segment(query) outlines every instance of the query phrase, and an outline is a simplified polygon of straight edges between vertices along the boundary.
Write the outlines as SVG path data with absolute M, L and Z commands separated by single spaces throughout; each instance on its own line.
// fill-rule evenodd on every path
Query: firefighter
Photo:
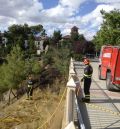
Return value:
M 89 59 L 85 58 L 84 61 L 85 66 L 84 70 L 84 74 L 82 79 L 81 80 L 82 83 L 84 80 L 84 91 L 85 97 L 83 98 L 82 99 L 83 102 L 90 102 L 90 88 L 92 79 L 91 79 L 93 71 L 93 69 L 91 65 L 90 66 L 90 62 Z
M 29 76 L 27 83 L 27 97 L 28 101 L 30 98 L 32 101 L 33 89 L 33 81 L 32 76 Z

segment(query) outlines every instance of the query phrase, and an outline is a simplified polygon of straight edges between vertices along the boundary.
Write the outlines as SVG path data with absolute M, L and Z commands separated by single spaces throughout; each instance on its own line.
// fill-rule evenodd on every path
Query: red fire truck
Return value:
M 100 55 L 99 60 L 98 75 L 99 79 L 106 79 L 106 86 L 108 90 L 120 89 L 120 46 L 112 46 L 108 45 L 110 46 L 102 46 Z

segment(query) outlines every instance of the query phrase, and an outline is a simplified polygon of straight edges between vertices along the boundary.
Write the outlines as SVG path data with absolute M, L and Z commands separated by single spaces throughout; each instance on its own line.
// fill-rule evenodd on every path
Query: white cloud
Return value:
M 86 24 L 90 22 L 95 22 L 97 18 L 97 22 L 100 22 L 101 24 L 101 19 L 102 21 L 101 16 L 100 10 L 101 11 L 102 10 L 106 10 L 104 11 L 108 12 L 114 9 L 114 7 L 109 5 L 98 5 L 95 10 L 94 10 L 90 13 L 82 17 L 82 21 L 85 25 Z
M 14 17 L 19 16 L 18 13 L 20 10 L 25 10 L 27 12 L 29 9 L 30 8 L 34 6 L 36 2 L 37 4 L 38 2 L 37 1 L 27 0 L 0 0 L 0 15 L 9 16 Z M 39 7 L 42 8 L 42 7 L 43 6 Z
M 91 22 L 91 24 L 90 28 L 95 28 L 100 26 L 100 25 L 103 21 L 102 17 L 97 17 L 94 22 Z
M 108 3 L 106 4 L 115 3 L 120 3 L 120 0 L 96 0 L 96 2 L 101 3 Z
M 60 4 L 64 6 L 68 6 L 72 8 L 79 8 L 81 4 L 85 2 L 86 1 L 88 0 L 60 0 Z
M 13 23 L 13 24 L 16 23 L 22 23 L 20 24 L 27 22 L 29 22 L 29 19 L 32 17 L 34 17 L 38 15 L 39 13 L 39 11 L 43 9 L 42 3 L 41 3 L 36 0 L 0 0 L 0 16 L 3 16 L 3 21 L 4 20 L 6 21 L 3 23 L 7 25 L 6 26 L 7 26 Z M 1 29 L 5 26 L 0 26 L 2 27 L 0 29 Z M 0 23 L 2 20 L 2 19 L 0 19 Z M 8 20 L 5 20 L 6 18 Z
M 42 24 L 45 28 L 48 34 L 51 35 L 55 29 L 60 29 L 63 35 L 71 33 L 70 32 L 70 30 L 74 25 L 78 27 L 79 29 L 80 27 L 79 32 L 84 34 L 87 39 L 91 38 L 98 28 L 100 28 L 100 24 L 102 23 L 102 17 L 99 11 L 103 9 L 108 12 L 114 9 L 115 8 L 119 9 L 120 7 L 120 0 L 94 0 L 98 3 L 103 3 L 96 7 L 96 9 L 91 12 L 90 13 L 83 16 L 76 16 L 77 13 L 78 15 L 79 10 L 84 2 L 87 2 L 87 0 L 59 0 L 58 5 L 52 8 L 48 9 L 44 9 L 42 4 L 40 1 L 36 0 L 0 0 L 0 30 L 4 30 L 5 29 L 9 26 L 13 24 L 22 24 L 26 23 L 30 25 L 38 24 Z
M 13 19 L 11 18 L 9 18 L 4 16 L 0 16 L 0 27 L 1 25 L 0 31 L 2 31 L 7 30 L 7 29 L 9 22 L 8 21 Z
M 120 9 L 120 0 L 96 0 L 97 3 L 101 3 L 110 5 L 117 9 Z
M 95 32 L 99 29 L 102 22 L 103 21 L 102 16 L 100 12 L 100 10 L 104 9 L 107 13 L 108 12 L 114 9 L 114 7 L 110 5 L 106 5 L 102 4 L 104 5 L 98 5 L 95 10 L 94 10 L 90 13 L 82 17 L 80 16 L 69 17 L 68 12 L 67 12 L 65 19 L 63 15 L 62 15 L 65 10 L 66 9 L 61 6 L 60 7 L 64 9 L 60 11 L 62 12 L 61 14 L 57 14 L 57 11 L 56 11 L 54 16 L 51 16 L 51 18 L 58 16 L 59 16 L 58 18 L 59 19 L 53 19 L 53 21 L 58 20 L 56 23 L 59 23 L 61 24 L 59 24 L 55 25 L 54 23 L 51 25 L 58 29 L 60 29 L 63 35 L 71 33 L 70 32 L 70 30 L 74 25 L 80 28 L 79 30 L 80 34 L 84 34 L 87 40 L 92 39 L 92 37 L 97 33 Z M 52 9 L 48 11 L 49 13 L 47 14 L 52 13 L 53 9 Z M 51 31 L 47 31 L 49 32 L 54 33 Z M 61 18 L 61 23 L 60 22 L 60 19 L 59 18 Z M 49 30 L 49 27 L 46 28 Z M 50 17 L 49 15 L 46 17 Z M 52 29 L 53 31 L 55 30 L 53 29 Z M 63 19 L 63 23 L 62 21 Z
M 100 26 L 103 21 L 102 14 L 101 16 L 100 10 L 104 9 L 107 13 L 108 12 L 114 9 L 114 7 L 110 5 L 98 5 L 95 10 L 94 10 L 90 13 L 80 18 L 81 20 L 81 24 L 80 29 L 81 27 L 80 31 L 81 29 L 80 34 L 81 32 L 85 35 L 86 39 L 89 39 L 87 40 L 91 39 L 92 39 L 92 38 L 96 33 L 100 27 Z
M 60 5 L 57 6 L 53 8 L 49 9 L 47 9 L 42 11 L 41 14 L 43 17 L 45 21 L 46 18 L 48 22 L 49 20 L 55 22 L 61 23 L 65 23 L 67 19 L 68 18 L 74 15 L 75 11 L 74 13 L 74 9 L 68 7 L 64 7 Z
M 43 25 L 46 31 L 49 35 L 50 36 L 53 34 L 54 30 L 61 30 L 62 35 L 70 34 L 70 29 L 74 26 L 72 24 L 68 23 L 63 24 L 50 22 L 50 23 L 45 24 L 47 23 L 43 23 Z
M 103 21 L 102 16 L 100 12 L 101 9 L 102 11 L 102 9 L 106 11 L 106 12 L 110 12 L 112 10 L 116 7 L 117 8 L 117 6 L 115 6 L 115 3 L 114 6 L 110 4 L 102 4 L 97 6 L 95 10 L 94 10 L 88 14 L 84 16 L 80 17 L 82 16 L 75 16 L 71 15 L 73 17 L 69 17 L 70 15 L 68 15 L 69 13 L 70 12 L 74 14 L 74 9 L 72 10 L 67 10 L 67 14 L 66 11 L 66 7 L 63 6 L 67 6 L 67 8 L 71 9 L 71 7 L 77 8 L 79 6 L 73 6 L 72 3 L 74 3 L 73 0 L 61 0 L 61 6 L 60 4 L 58 9 L 58 6 L 56 6 L 56 8 L 50 10 L 49 10 L 51 14 L 53 10 L 55 11 L 57 7 L 58 10 L 55 12 L 54 16 L 54 17 L 58 18 L 57 21 L 59 23 L 60 23 L 60 19 L 62 19 L 63 23 L 62 21 L 61 24 L 57 24 L 57 26 L 52 25 L 56 28 L 62 29 L 61 30 L 61 31 L 63 35 L 68 34 L 70 33 L 70 29 L 75 25 L 75 26 L 79 27 L 79 32 L 80 34 L 84 34 L 86 39 L 89 40 L 93 38 L 93 37 L 100 28 L 100 26 Z M 56 12 L 59 12 L 59 8 L 60 9 L 62 13 L 60 14 Z M 80 1 L 82 2 L 78 4 L 78 5 L 82 3 L 83 2 L 85 1 Z M 63 14 L 65 14 L 65 17 L 62 15 Z M 79 1 L 78 1 L 76 2 L 81 2 Z M 49 26 L 48 29 L 49 31 Z M 49 18 L 49 15 L 48 16 Z

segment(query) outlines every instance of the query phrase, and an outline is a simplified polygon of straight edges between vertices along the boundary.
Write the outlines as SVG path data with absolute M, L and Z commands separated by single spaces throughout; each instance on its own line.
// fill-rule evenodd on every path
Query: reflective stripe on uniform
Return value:
M 92 74 L 88 75 L 84 74 L 85 77 L 91 78 Z
M 32 87 L 32 85 L 28 85 L 28 87 Z

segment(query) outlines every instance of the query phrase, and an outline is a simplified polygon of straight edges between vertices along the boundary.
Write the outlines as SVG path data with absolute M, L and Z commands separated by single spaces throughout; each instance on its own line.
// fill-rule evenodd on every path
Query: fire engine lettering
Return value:
M 104 52 L 103 57 L 111 58 L 111 53 L 105 53 Z
M 114 78 L 118 81 L 120 81 L 120 77 L 118 77 Z

